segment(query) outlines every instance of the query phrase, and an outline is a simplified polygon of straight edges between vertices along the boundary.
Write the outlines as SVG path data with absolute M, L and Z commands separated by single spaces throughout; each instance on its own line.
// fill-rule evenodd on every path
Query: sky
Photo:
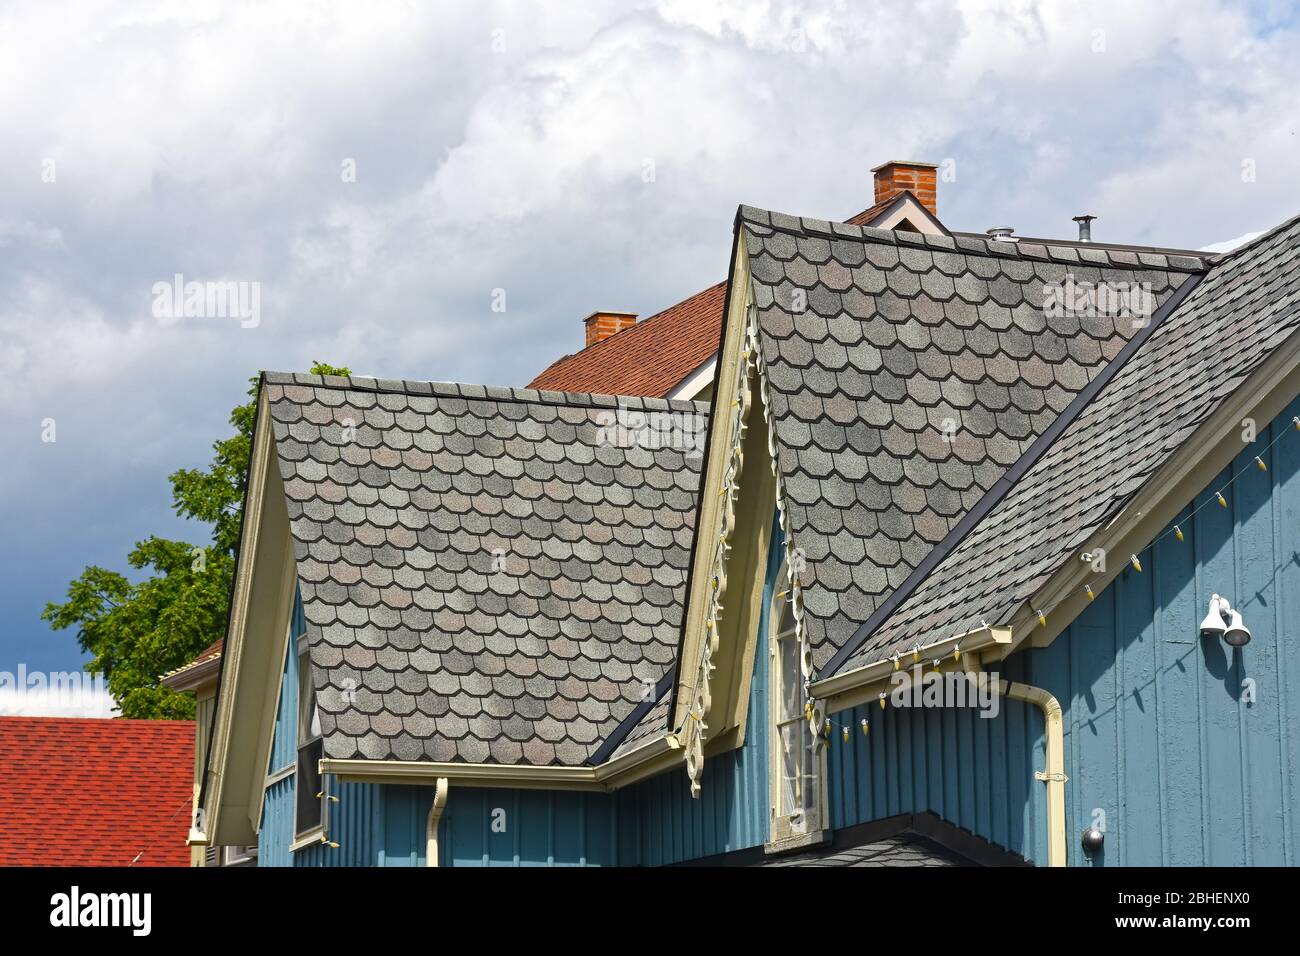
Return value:
M 151 534 L 206 540 L 172 513 L 168 474 L 205 464 L 256 370 L 304 371 L 317 359 L 379 377 L 521 385 L 582 340 L 581 318 L 600 308 L 652 314 L 726 276 L 734 208 L 739 204 L 841 220 L 872 204 L 871 167 L 893 158 L 943 163 L 938 216 L 953 230 L 1011 226 L 1024 235 L 1073 238 L 1072 215 L 1095 214 L 1094 239 L 1192 248 L 1225 247 L 1299 213 L 1300 34 L 1292 5 L 1203 0 L 1060 2 L 718 2 L 156 3 L 0 3 L 0 571 L 0 672 L 78 670 L 84 659 L 71 632 L 51 632 L 38 615 L 89 563 L 122 570 L 133 543 Z M 256 318 L 169 315 L 158 290 L 182 280 L 235 283 L 258 294 Z M 27 707 L 60 713 L 42 696 Z

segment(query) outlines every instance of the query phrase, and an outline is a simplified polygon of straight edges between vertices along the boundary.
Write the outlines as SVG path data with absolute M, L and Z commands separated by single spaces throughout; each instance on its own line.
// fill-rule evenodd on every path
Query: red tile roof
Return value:
M 531 388 L 637 396 L 663 397 L 711 356 L 718 347 L 726 282 L 720 282 L 675 305 L 581 351 L 558 360 L 529 383 Z
M 192 721 L 18 717 L 0 717 L 0 866 L 189 866 L 191 854 L 186 842 L 191 819 L 195 733 Z
M 634 396 L 665 397 L 718 350 L 726 287 L 725 281 L 706 289 L 665 310 L 576 353 L 560 358 L 528 384 L 530 388 Z M 846 221 L 852 224 L 867 225 L 894 203 L 896 196 L 867 208 Z

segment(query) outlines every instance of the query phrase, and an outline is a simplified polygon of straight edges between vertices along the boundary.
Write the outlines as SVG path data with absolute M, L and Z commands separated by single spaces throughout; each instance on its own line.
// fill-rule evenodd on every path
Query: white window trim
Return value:
M 322 739 L 322 734 L 310 735 L 303 732 L 304 719 L 302 697 L 303 682 L 310 679 L 306 633 L 296 637 L 294 651 L 297 656 L 297 682 L 294 703 L 296 713 L 295 754 L 292 773 L 285 775 L 297 777 L 297 769 L 302 749 Z M 295 779 L 293 806 L 293 821 L 291 853 L 313 843 L 321 843 L 328 825 L 329 783 L 327 775 L 321 775 L 320 822 L 307 830 L 300 832 L 298 821 L 299 794 L 296 789 L 302 781 Z M 310 731 L 310 718 L 307 722 Z M 314 688 L 311 693 L 314 700 Z
M 781 666 L 778 638 L 787 596 L 782 596 L 784 582 L 788 581 L 787 566 L 783 563 L 773 586 L 773 594 L 769 608 L 767 633 L 763 636 L 767 644 L 768 662 L 769 806 L 769 836 L 764 850 L 769 853 L 778 853 L 823 843 L 827 830 L 826 746 L 815 748 L 816 767 L 814 775 L 816 819 L 808 829 L 796 831 L 781 828 L 779 819 L 783 780 L 783 758 L 780 725 L 791 721 L 782 717 Z M 805 720 L 800 713 L 795 719 Z

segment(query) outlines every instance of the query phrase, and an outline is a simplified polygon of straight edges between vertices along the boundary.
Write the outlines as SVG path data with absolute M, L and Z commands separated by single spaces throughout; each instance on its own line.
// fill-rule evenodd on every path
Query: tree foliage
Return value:
M 109 690 L 125 717 L 187 719 L 194 717 L 193 698 L 160 686 L 158 676 L 186 664 L 225 633 L 255 419 L 258 378 L 250 379 L 249 400 L 233 409 L 228 420 L 235 433 L 214 443 L 212 463 L 205 469 L 179 469 L 170 476 L 174 513 L 210 525 L 210 541 L 204 546 L 153 536 L 137 543 L 127 557 L 129 567 L 147 574 L 138 582 L 117 571 L 89 565 L 69 586 L 64 602 L 48 602 L 41 616 L 56 630 L 75 628 L 79 647 L 93 655 L 85 670 L 104 673 Z M 349 375 L 349 369 L 316 362 L 312 374 Z

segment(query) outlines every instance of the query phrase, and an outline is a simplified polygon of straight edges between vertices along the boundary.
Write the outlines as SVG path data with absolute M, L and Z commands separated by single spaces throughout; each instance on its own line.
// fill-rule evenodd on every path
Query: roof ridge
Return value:
M 1182 304 L 1204 278 L 1204 273 L 1196 273 L 1185 279 L 1156 311 L 1151 318 L 1074 398 L 1069 404 L 979 499 L 909 573 L 902 584 L 889 593 L 820 670 L 819 679 L 833 676 L 843 664 L 853 657 L 880 627 L 1010 492 L 1021 478 L 1049 451 L 1055 442 L 1105 388 L 1129 360 Z
M 625 396 L 580 392 L 570 392 L 448 382 L 384 379 L 360 376 L 342 376 L 262 371 L 262 381 L 267 384 L 321 388 L 389 394 L 403 394 L 416 397 L 433 397 L 578 407 L 688 412 L 708 414 L 710 408 L 709 403 L 641 396 Z
M 1215 255 L 1213 262 L 1215 266 L 1234 258 L 1258 245 L 1271 240 L 1276 236 L 1300 222 L 1300 212 L 1264 232 L 1254 238 L 1224 253 Z
M 1203 273 L 1211 266 L 1207 260 L 1181 255 L 1107 250 L 1099 246 L 1086 248 L 1048 243 L 995 241 L 957 233 L 949 236 L 879 228 L 790 215 L 741 204 L 737 213 L 737 222 L 805 238 L 815 237 L 836 240 L 859 240 L 877 244 L 921 248 L 1001 259 L 1020 259 L 1073 265 L 1125 269 L 1155 269 L 1172 272 Z

